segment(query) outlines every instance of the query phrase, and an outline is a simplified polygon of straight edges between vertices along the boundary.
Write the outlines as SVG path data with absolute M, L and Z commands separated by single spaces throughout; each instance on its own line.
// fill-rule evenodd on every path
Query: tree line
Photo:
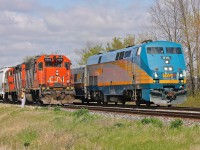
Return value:
M 192 97 L 199 91 L 200 87 L 200 0 L 155 0 L 155 4 L 151 7 L 149 12 L 151 17 L 151 24 L 147 33 L 143 33 L 136 35 L 128 35 L 124 37 L 114 37 L 111 42 L 108 42 L 104 47 L 102 43 L 87 42 L 85 48 L 81 49 L 78 53 L 81 59 L 80 58 L 79 64 L 81 65 L 85 64 L 88 57 L 102 52 L 124 48 L 128 46 L 134 45 L 148 39 L 156 40 L 159 39 L 166 40 L 179 43 L 182 45 L 185 52 L 187 65 L 187 73 L 188 71 L 187 78 L 188 88 Z

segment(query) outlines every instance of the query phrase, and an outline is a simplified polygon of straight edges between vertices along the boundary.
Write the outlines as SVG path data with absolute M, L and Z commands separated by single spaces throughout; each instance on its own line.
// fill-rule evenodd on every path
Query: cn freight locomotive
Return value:
M 70 67 L 72 62 L 66 57 L 62 55 L 41 55 L 33 58 L 28 61 L 13 67 L 5 67 L 0 70 L 0 99 L 6 102 L 14 102 L 19 100 L 19 94 L 22 89 L 24 89 L 26 94 L 26 98 L 28 102 L 40 103 L 47 104 L 63 104 L 67 103 L 70 98 L 74 93 L 73 87 L 73 83 L 71 75 L 71 71 Z
M 185 99 L 187 91 L 186 90 L 186 68 L 184 54 L 181 45 L 173 42 L 163 41 L 152 41 L 148 40 L 139 45 L 131 46 L 123 49 L 107 52 L 89 57 L 86 66 L 71 70 L 74 77 L 74 84 L 76 95 L 76 97 L 82 100 L 82 102 L 86 102 L 95 101 L 101 103 L 116 102 L 114 103 L 120 102 L 124 104 L 128 101 L 135 101 L 137 106 L 144 103 L 148 106 L 153 103 L 157 105 L 163 105 L 168 106 L 175 104 L 182 103 Z

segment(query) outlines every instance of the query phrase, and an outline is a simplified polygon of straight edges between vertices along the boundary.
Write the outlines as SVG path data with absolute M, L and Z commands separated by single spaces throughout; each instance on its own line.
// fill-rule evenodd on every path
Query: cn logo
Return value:
M 58 76 L 51 76 L 47 82 L 52 83 L 64 82 L 64 77 L 62 78 Z

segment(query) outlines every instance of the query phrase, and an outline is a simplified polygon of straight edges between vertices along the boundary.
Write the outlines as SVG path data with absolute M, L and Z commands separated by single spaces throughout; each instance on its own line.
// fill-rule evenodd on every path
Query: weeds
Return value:
M 183 103 L 178 106 L 185 107 L 195 107 L 200 108 L 200 102 L 199 98 L 200 96 L 200 92 L 196 93 L 194 97 L 192 96 L 188 96 L 186 101 Z
M 57 149 L 71 149 L 75 150 L 84 149 L 152 149 L 150 150 L 159 149 L 165 150 L 172 149 L 199 149 L 200 145 L 200 127 L 197 125 L 193 127 L 181 127 L 181 130 L 175 129 L 171 129 L 169 125 L 163 125 L 162 129 L 158 126 L 163 123 L 157 119 L 148 117 L 138 121 L 114 118 L 100 117 L 97 115 L 90 114 L 88 110 L 82 109 L 72 112 L 58 111 L 60 113 L 54 113 L 54 108 L 45 111 L 41 109 L 37 110 L 27 108 L 27 111 L 21 112 L 21 108 L 9 107 L 3 108 L 0 104 L 0 128 L 1 126 L 0 135 L 0 149 L 46 149 L 50 150 Z M 15 116 L 9 114 L 15 111 Z
M 48 110 L 48 107 L 42 107 L 39 109 L 44 110 Z
M 116 127 L 124 127 L 126 125 L 122 123 L 117 123 L 113 125 Z
M 28 128 L 23 130 L 18 134 L 18 138 L 21 142 L 22 140 L 23 145 L 27 147 L 28 146 L 35 140 L 38 138 L 38 133 L 32 129 Z
M 162 121 L 158 120 L 160 119 L 154 118 L 143 118 L 141 121 L 141 122 L 143 125 L 150 124 L 151 124 L 157 127 L 162 127 L 163 125 Z
M 89 111 L 86 109 L 80 109 L 78 110 L 73 112 L 73 116 L 77 117 L 75 118 L 81 118 L 79 117 L 84 116 L 89 115 Z
M 61 107 L 60 106 L 56 106 L 55 108 L 54 106 L 54 112 L 60 112 L 61 111 Z
M 183 121 L 179 119 L 175 119 L 177 120 L 172 121 L 170 125 L 171 128 L 179 128 L 183 125 Z
M 88 113 L 90 112 L 86 109 L 80 109 L 78 110 L 73 112 L 72 114 L 74 117 L 74 121 L 81 122 L 87 122 L 88 120 L 92 120 L 94 117 L 95 116 Z

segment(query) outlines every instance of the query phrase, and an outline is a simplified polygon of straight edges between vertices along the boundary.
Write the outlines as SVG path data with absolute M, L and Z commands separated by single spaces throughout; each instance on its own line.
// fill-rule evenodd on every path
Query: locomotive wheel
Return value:
M 125 105 L 126 102 L 124 101 L 123 100 L 122 105 Z
M 151 102 L 149 101 L 146 102 L 146 107 L 150 107 L 151 106 Z
M 140 105 L 140 100 L 136 100 L 136 102 L 135 102 L 137 107 L 141 106 Z
M 103 102 L 104 105 L 107 105 L 109 103 L 107 102 Z

